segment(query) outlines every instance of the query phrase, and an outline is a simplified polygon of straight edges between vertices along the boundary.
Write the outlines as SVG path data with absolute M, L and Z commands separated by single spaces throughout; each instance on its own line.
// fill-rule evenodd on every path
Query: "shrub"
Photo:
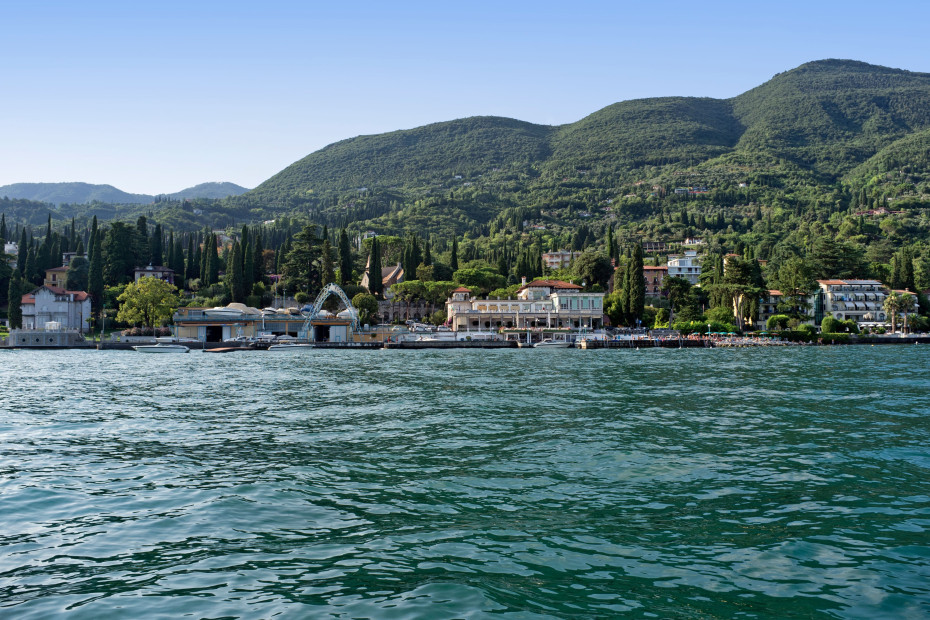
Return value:
M 732 324 L 734 320 L 733 313 L 729 308 L 723 307 L 717 307 L 709 310 L 704 314 L 708 322 L 726 324 Z
M 843 329 L 846 333 L 853 334 L 858 334 L 860 330 L 855 320 L 851 319 L 848 319 L 844 321 L 843 320 L 842 325 Z
M 822 321 L 821 326 L 821 331 L 824 333 L 837 333 L 843 330 L 843 323 L 832 316 L 825 316 Z
M 783 330 L 787 328 L 790 320 L 791 320 L 789 316 L 782 314 L 770 316 L 767 320 L 766 325 L 767 330 L 771 331 L 778 330 Z
M 678 321 L 674 323 L 673 328 L 682 334 L 687 335 L 692 333 L 705 334 L 708 330 L 708 321 Z M 737 331 L 735 326 L 727 323 L 710 322 L 710 331 L 717 333 L 723 332 L 728 333 Z
M 821 338 L 822 342 L 826 344 L 849 344 L 850 339 L 850 335 L 846 333 L 822 333 Z
M 806 330 L 797 330 L 795 331 L 784 331 L 779 333 L 779 337 L 783 338 L 786 340 L 794 342 L 811 342 L 813 339 L 813 333 Z

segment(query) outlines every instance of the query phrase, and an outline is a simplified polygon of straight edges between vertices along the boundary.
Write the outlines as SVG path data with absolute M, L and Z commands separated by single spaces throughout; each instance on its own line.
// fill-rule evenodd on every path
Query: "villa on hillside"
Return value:
M 145 267 L 136 267 L 134 271 L 134 281 L 137 282 L 143 277 L 154 277 L 160 279 L 173 285 L 175 278 L 175 272 L 173 269 L 163 266 L 154 266 L 150 264 Z
M 516 299 L 473 299 L 469 289 L 462 287 L 455 289 L 446 304 L 448 322 L 454 331 L 511 328 L 520 329 L 542 327 L 572 329 L 588 328 L 595 329 L 604 327 L 603 303 L 604 293 L 584 291 L 581 286 L 557 280 L 535 280 L 527 284 L 524 279 L 524 285 L 518 290 Z
M 44 285 L 21 297 L 22 321 L 23 329 L 44 329 L 48 323 L 57 324 L 59 328 L 77 330 L 84 332 L 88 331 L 87 319 L 91 317 L 91 298 L 87 292 L 79 291 L 69 291 L 59 287 Z
M 643 274 L 645 282 L 645 293 L 646 297 L 665 297 L 662 287 L 664 280 L 668 275 L 668 266 L 659 266 L 645 265 L 643 268 Z
M 382 287 L 383 293 L 387 300 L 394 296 L 390 289 L 393 284 L 403 282 L 405 278 L 405 273 L 399 262 L 394 266 L 382 267 L 381 272 Z M 360 282 L 360 286 L 370 291 L 370 257 L 369 257 L 364 273 Z
M 702 257 L 698 256 L 697 251 L 693 250 L 686 250 L 683 255 L 671 255 L 668 259 L 668 277 L 680 277 L 686 279 L 693 285 L 698 285 L 701 272 L 701 263 Z
M 45 277 L 43 283 L 46 286 L 62 288 L 67 288 L 67 272 L 69 268 L 68 266 L 60 266 L 45 270 Z
M 552 252 L 547 252 L 542 254 L 543 263 L 550 269 L 562 269 L 568 267 L 573 259 L 576 258 L 583 253 L 579 251 L 559 250 Z

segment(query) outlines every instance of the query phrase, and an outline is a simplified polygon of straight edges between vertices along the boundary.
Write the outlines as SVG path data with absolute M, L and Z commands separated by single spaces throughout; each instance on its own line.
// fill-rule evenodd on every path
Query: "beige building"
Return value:
M 583 253 L 579 251 L 560 250 L 553 252 L 542 253 L 542 259 L 545 266 L 550 269 L 561 269 L 566 268 L 570 265 L 572 260 Z
M 536 280 L 520 288 L 515 299 L 473 299 L 469 289 L 462 287 L 453 291 L 446 305 L 448 321 L 454 331 L 497 329 L 519 329 L 539 327 L 562 328 L 566 329 L 583 328 L 595 329 L 603 327 L 603 303 L 604 293 L 585 291 L 578 285 L 556 280 Z

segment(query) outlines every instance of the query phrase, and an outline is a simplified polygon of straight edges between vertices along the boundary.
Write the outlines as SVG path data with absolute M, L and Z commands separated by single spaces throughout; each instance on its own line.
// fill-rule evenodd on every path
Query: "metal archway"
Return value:
M 350 314 L 351 326 L 352 331 L 359 331 L 359 317 L 358 313 L 345 293 L 340 286 L 334 283 L 329 283 L 322 289 L 314 303 L 310 314 L 303 327 L 305 333 L 309 334 L 311 327 L 311 321 L 317 317 L 319 313 L 323 308 L 323 304 L 329 296 L 334 294 L 338 296 L 343 303 Z

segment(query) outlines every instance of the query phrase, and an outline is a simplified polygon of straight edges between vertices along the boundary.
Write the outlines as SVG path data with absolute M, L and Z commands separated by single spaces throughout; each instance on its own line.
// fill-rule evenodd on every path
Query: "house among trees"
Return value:
M 404 270 L 399 262 L 394 266 L 385 267 L 381 268 L 382 282 L 382 287 L 385 297 L 390 297 L 390 287 L 394 284 L 399 283 L 404 281 L 405 275 Z M 359 285 L 367 290 L 371 290 L 370 285 L 369 272 L 371 261 L 370 256 Z
M 87 319 L 91 317 L 91 298 L 87 292 L 79 291 L 71 291 L 58 287 L 44 285 L 21 297 L 22 325 L 24 329 L 44 329 L 48 323 L 58 324 L 61 329 L 78 330 L 85 333 L 89 329 Z
M 68 266 L 61 266 L 45 270 L 44 285 L 52 287 L 67 288 L 67 276 Z
M 173 269 L 163 266 L 153 266 L 151 264 L 145 267 L 136 267 L 134 271 L 134 281 L 137 282 L 143 277 L 154 277 L 174 285 L 175 281 L 175 272 Z
M 547 252 L 542 254 L 542 259 L 546 267 L 550 269 L 562 269 L 568 267 L 573 259 L 581 255 L 582 251 L 559 250 L 552 252 Z

